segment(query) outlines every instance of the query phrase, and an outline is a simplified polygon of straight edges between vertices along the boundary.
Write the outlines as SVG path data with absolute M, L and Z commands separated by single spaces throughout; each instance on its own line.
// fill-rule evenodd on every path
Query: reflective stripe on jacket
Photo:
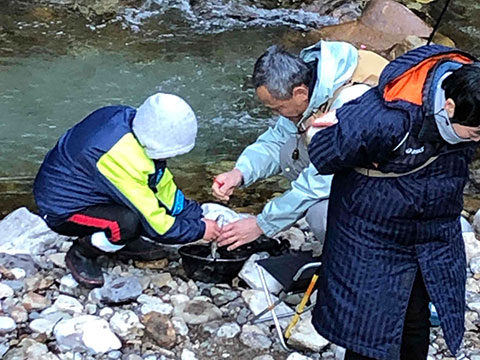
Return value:
M 37 206 L 49 225 L 56 226 L 77 212 L 88 207 L 108 203 L 122 204 L 129 207 L 140 216 L 144 230 L 144 234 L 159 241 L 173 243 L 182 243 L 197 240 L 203 236 L 205 229 L 199 204 L 194 201 L 186 199 L 181 191 L 176 185 L 171 174 L 164 161 L 155 161 L 148 158 L 131 130 L 131 123 L 135 115 L 135 109 L 124 106 L 112 106 L 97 110 L 65 133 L 51 151 L 47 155 L 34 182 L 34 194 Z

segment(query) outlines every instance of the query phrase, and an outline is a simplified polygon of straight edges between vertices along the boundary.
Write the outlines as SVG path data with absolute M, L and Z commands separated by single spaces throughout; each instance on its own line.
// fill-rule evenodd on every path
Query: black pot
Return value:
M 182 263 L 186 274 L 189 278 L 206 283 L 230 283 L 238 274 L 242 268 L 245 262 L 252 254 L 257 252 L 266 251 L 273 255 L 278 255 L 288 249 L 289 245 L 288 241 L 280 241 L 263 237 L 256 241 L 238 248 L 232 251 L 227 251 L 225 246 L 217 249 L 217 258 L 213 259 L 211 256 L 211 251 L 210 244 L 198 244 L 182 246 L 179 250 L 182 259 Z

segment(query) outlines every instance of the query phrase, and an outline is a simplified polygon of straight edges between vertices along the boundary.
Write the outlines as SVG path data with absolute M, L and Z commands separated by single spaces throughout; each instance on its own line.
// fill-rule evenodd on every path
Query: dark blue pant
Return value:
M 430 300 L 427 290 L 426 290 L 420 270 L 418 270 L 412 289 L 406 314 L 402 338 L 401 351 L 401 360 L 425 360 L 428 355 L 430 327 L 430 311 L 428 307 Z M 345 360 L 368 360 L 373 359 L 348 350 L 345 355 Z

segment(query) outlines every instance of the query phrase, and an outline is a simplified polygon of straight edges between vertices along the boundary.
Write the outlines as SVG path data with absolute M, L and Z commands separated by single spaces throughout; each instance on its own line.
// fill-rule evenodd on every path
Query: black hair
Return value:
M 258 58 L 255 64 L 252 79 L 253 84 L 256 89 L 261 86 L 265 86 L 271 95 L 275 98 L 281 100 L 286 100 L 292 97 L 294 88 L 303 84 L 308 86 L 311 80 L 312 72 L 306 63 L 298 56 L 293 54 L 278 46 L 275 45 L 268 48 L 265 53 Z
M 473 127 L 480 126 L 480 62 L 474 62 L 474 63 L 464 65 L 455 71 L 444 80 L 441 87 L 445 90 L 445 95 L 446 99 L 451 98 L 455 103 L 455 109 L 453 118 L 451 119 L 452 123 L 457 123 L 461 125 Z

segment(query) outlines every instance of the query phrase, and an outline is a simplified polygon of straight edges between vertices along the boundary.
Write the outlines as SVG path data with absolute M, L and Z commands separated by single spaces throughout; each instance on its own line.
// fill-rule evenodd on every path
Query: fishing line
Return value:
M 444 7 L 440 15 L 437 20 L 435 25 L 429 37 L 427 44 L 428 46 L 432 42 L 434 35 L 438 29 L 439 26 L 443 16 L 447 9 L 451 1 L 452 0 L 446 0 L 445 6 Z

